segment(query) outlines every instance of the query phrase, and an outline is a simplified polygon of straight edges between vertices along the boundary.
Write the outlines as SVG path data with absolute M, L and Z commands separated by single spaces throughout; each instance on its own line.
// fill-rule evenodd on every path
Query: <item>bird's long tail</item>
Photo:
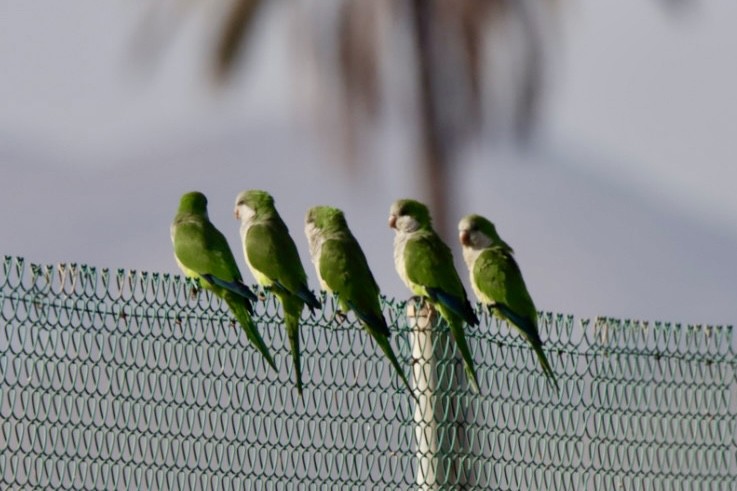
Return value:
M 224 295 L 224 299 L 239 323 L 245 331 L 248 339 L 251 343 L 264 357 L 269 365 L 276 371 L 276 365 L 263 339 L 258 331 L 257 327 L 247 309 L 242 297 L 228 291 Z
M 376 342 L 389 360 L 392 365 L 412 396 L 417 400 L 417 396 L 415 395 L 409 382 L 392 348 L 388 337 L 381 334 L 377 334 L 371 333 L 372 337 L 376 340 Z
M 453 317 L 451 313 L 451 319 L 448 323 L 450 328 L 451 333 L 458 347 L 464 362 L 465 371 L 470 385 L 474 392 L 479 393 L 480 391 L 477 376 L 473 364 L 473 360 L 471 352 L 466 340 L 463 328 L 463 322 L 461 319 Z
M 285 324 L 295 372 L 296 386 L 300 397 L 302 397 L 303 391 L 300 352 L 299 325 L 300 316 L 285 313 Z
M 313 292 L 305 285 L 297 294 L 307 305 L 311 311 L 321 308 L 321 304 Z
M 541 342 L 538 337 L 538 342 L 532 342 L 532 346 L 534 351 L 549 382 L 554 386 L 556 391 L 560 390 L 559 386 L 554 373 L 550 364 L 543 350 Z
M 543 344 L 538 332 L 537 325 L 526 318 L 518 315 L 513 311 L 504 305 L 497 305 L 496 307 L 519 331 L 527 340 L 531 345 L 541 365 L 543 371 L 548 381 L 555 387 L 556 391 L 559 391 L 559 386 L 551 366 L 543 350 Z

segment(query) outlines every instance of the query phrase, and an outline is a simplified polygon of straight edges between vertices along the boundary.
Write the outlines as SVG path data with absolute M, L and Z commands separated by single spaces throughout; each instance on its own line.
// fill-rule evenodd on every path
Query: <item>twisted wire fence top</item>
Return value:
M 0 266 L 0 489 L 265 489 L 328 488 L 408 489 L 416 486 L 424 465 L 422 437 L 431 425 L 416 421 L 417 405 L 380 351 L 352 316 L 337 316 L 333 299 L 323 297 L 323 309 L 310 316 L 306 310 L 301 329 L 305 394 L 301 400 L 293 386 L 293 370 L 278 304 L 270 294 L 255 305 L 255 319 L 276 360 L 276 372 L 267 366 L 218 299 L 203 291 L 193 295 L 191 285 L 180 276 L 74 265 L 38 265 L 7 256 Z M 599 318 L 577 321 L 570 316 L 541 313 L 540 328 L 546 351 L 562 389 L 555 394 L 547 384 L 530 349 L 516 332 L 479 310 L 483 322 L 467 331 L 479 375 L 481 394 L 473 394 L 462 384 L 438 385 L 431 401 L 436 405 L 438 441 L 450 441 L 441 454 L 465 489 L 734 489 L 737 477 L 737 343 L 731 326 L 684 325 Z M 406 315 L 406 302 L 384 299 L 384 312 L 393 330 L 392 343 L 409 377 L 423 361 L 412 356 L 413 325 Z M 436 379 L 455 378 L 458 364 L 438 362 Z M 439 473 L 437 489 L 445 487 L 448 474 Z M 433 331 L 447 333 L 444 324 L 436 324 Z

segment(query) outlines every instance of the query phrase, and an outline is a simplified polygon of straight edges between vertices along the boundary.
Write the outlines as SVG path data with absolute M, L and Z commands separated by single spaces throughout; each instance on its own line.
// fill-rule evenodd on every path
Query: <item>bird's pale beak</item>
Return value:
M 470 244 L 470 235 L 468 231 L 464 230 L 459 233 L 459 240 L 462 245 L 466 246 Z
M 234 216 L 236 220 L 239 220 L 240 218 L 240 216 L 238 208 L 234 209 Z
M 396 223 L 397 219 L 396 215 L 392 215 L 394 214 L 390 215 L 388 222 L 388 224 L 390 228 L 396 228 Z

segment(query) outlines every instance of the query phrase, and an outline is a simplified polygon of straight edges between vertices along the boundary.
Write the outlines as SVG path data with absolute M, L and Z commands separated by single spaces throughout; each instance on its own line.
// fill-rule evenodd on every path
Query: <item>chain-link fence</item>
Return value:
M 0 489 L 325 489 L 487 489 L 534 490 L 737 489 L 737 348 L 731 327 L 691 326 L 603 319 L 577 322 L 570 316 L 542 314 L 540 327 L 547 353 L 561 385 L 559 394 L 548 387 L 531 351 L 518 335 L 484 313 L 480 327 L 467 329 L 479 376 L 481 395 L 474 394 L 465 386 L 443 323 L 426 328 L 422 312 L 408 316 L 416 304 L 387 300 L 384 311 L 393 329 L 392 341 L 405 370 L 423 392 L 413 399 L 368 335 L 353 320 L 336 318 L 332 298 L 324 299 L 324 309 L 313 316 L 305 315 L 302 329 L 304 396 L 301 400 L 293 386 L 292 366 L 277 304 L 270 295 L 256 305 L 256 319 L 279 370 L 269 368 L 219 302 L 206 292 L 193 295 L 189 284 L 178 276 L 72 265 L 40 266 L 7 256 L 0 267 Z

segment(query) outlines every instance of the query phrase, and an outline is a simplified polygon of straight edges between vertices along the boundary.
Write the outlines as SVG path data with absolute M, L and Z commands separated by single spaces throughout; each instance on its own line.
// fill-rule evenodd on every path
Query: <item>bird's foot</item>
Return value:
M 273 291 L 273 285 L 271 286 L 261 286 L 258 291 L 257 295 L 259 299 L 259 300 L 264 301 L 266 300 L 267 293 L 272 293 Z
M 410 297 L 409 301 L 413 302 L 417 305 L 422 306 L 420 307 L 425 306 L 426 302 L 426 301 L 425 297 L 418 295 L 414 295 Z
M 340 310 L 336 310 L 333 316 L 333 320 L 338 322 L 338 323 L 342 325 L 347 319 L 347 314 L 343 312 Z

